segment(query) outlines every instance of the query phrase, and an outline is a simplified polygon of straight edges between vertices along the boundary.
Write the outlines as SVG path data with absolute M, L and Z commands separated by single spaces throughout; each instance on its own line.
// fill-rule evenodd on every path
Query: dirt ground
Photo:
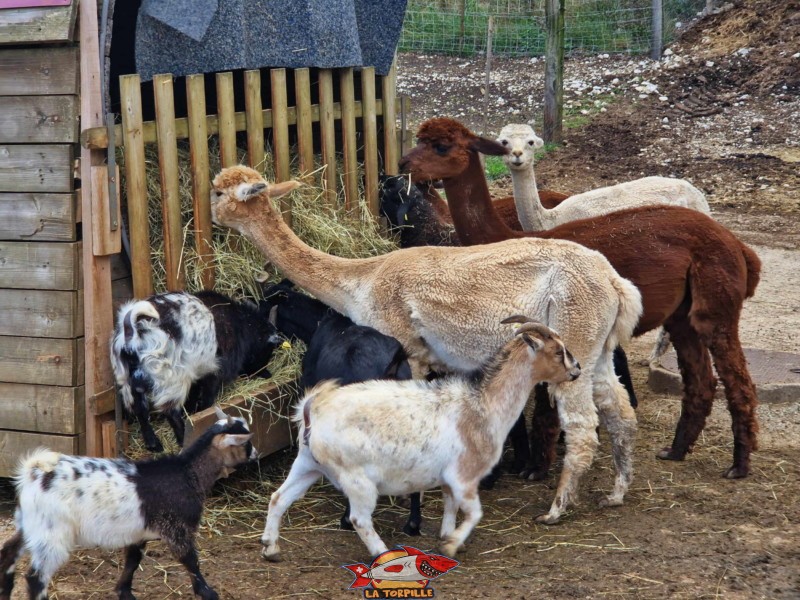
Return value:
M 433 584 L 439 598 L 776 598 L 800 598 L 800 402 L 759 406 L 761 450 L 754 454 L 752 476 L 732 482 L 719 477 L 732 459 L 730 420 L 723 400 L 719 400 L 693 453 L 682 463 L 657 461 L 654 452 L 670 442 L 680 408 L 679 397 L 656 395 L 646 386 L 647 368 L 638 365 L 655 337 L 650 333 L 632 344 L 628 352 L 640 402 L 635 481 L 623 507 L 600 510 L 595 504 L 614 482 L 607 438 L 601 433 L 602 449 L 581 488 L 581 503 L 552 528 L 533 522 L 551 503 L 559 467 L 546 482 L 527 482 L 505 474 L 494 490 L 481 493 L 485 514 L 457 568 Z M 567 61 L 568 127 L 564 146 L 546 155 L 536 167 L 541 187 L 576 192 L 645 175 L 674 175 L 687 178 L 706 192 L 715 216 L 755 248 L 765 264 L 757 295 L 746 304 L 741 336 L 748 347 L 800 352 L 800 55 L 800 3 L 795 0 L 751 0 L 695 23 L 661 63 L 631 57 L 576 57 Z M 345 590 L 352 578 L 341 565 L 369 560 L 356 534 L 337 528 L 343 500 L 329 485 L 318 486 L 289 512 L 283 531 L 284 562 L 274 565 L 261 561 L 259 540 L 269 495 L 280 484 L 294 453 L 287 451 L 233 476 L 215 489 L 199 539 L 202 571 L 223 598 L 359 598 L 361 593 Z M 453 116 L 490 135 L 507 122 L 526 121 L 540 116 L 542 60 L 495 60 L 487 120 L 483 118 L 483 60 L 412 55 L 400 56 L 399 84 L 413 98 L 412 128 L 435 114 Z M 121 552 L 82 551 L 58 574 L 51 588 L 53 598 L 109 598 L 121 569 Z M 186 574 L 160 543 L 152 543 L 133 584 L 140 598 L 176 598 L 192 595 Z M 383 501 L 374 518 L 386 543 L 434 549 L 442 506 L 438 491 L 425 495 L 423 537 L 410 539 L 401 533 L 406 510 Z M 10 536 L 13 488 L 0 479 L 0 540 Z M 500 179 L 493 184 L 497 193 L 510 192 L 510 181 Z M 20 578 L 14 598 L 24 598 L 24 579 Z

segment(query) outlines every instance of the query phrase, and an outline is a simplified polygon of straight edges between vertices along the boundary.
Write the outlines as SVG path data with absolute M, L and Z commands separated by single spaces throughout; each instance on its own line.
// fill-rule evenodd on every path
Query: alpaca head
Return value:
M 422 123 L 417 134 L 418 144 L 403 157 L 400 162 L 401 170 L 410 174 L 413 182 L 457 177 L 467 170 L 472 155 L 479 153 L 490 155 L 506 155 L 509 149 L 491 140 L 477 136 L 459 122 L 448 118 L 435 118 Z
M 254 169 L 240 165 L 223 169 L 213 180 L 210 195 L 212 218 L 214 223 L 238 230 L 245 224 L 263 217 L 267 213 L 275 213 L 269 200 L 285 195 L 300 186 L 300 182 L 292 181 L 270 184 Z
M 502 158 L 508 168 L 520 170 L 533 167 L 534 162 L 534 154 L 536 149 L 541 148 L 544 144 L 543 140 L 537 136 L 533 128 L 525 124 L 507 124 L 501 131 L 498 137 L 497 142 L 510 151 Z

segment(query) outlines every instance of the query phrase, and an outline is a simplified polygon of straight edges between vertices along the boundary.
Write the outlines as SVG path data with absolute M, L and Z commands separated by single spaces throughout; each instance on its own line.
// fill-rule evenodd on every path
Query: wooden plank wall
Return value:
M 58 46 L 32 46 L 41 42 L 69 42 L 74 39 L 77 2 L 67 7 L 4 10 L 0 31 L 0 43 L 14 43 L 14 48 L 0 50 L 0 265 L 0 453 L 0 476 L 10 476 L 20 456 L 39 446 L 70 453 L 85 452 L 85 394 L 83 244 L 79 237 L 80 210 L 76 202 L 75 164 L 78 148 L 80 111 L 77 44 Z

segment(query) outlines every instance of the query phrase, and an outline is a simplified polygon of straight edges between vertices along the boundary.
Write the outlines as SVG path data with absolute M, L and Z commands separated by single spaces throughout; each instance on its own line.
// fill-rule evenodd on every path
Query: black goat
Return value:
M 277 307 L 275 322 L 277 329 L 286 336 L 298 338 L 306 344 L 307 350 L 302 362 L 301 386 L 307 390 L 323 380 L 336 379 L 343 385 L 375 379 L 411 380 L 411 371 L 404 350 L 398 341 L 371 328 L 357 325 L 350 319 L 331 309 L 321 302 L 295 290 L 291 281 L 285 280 L 279 283 L 264 287 L 264 298 L 260 309 L 264 315 Z M 420 493 L 411 494 L 410 518 L 402 530 L 409 535 L 419 535 L 421 522 Z M 351 529 L 348 504 L 341 522 L 342 529 Z

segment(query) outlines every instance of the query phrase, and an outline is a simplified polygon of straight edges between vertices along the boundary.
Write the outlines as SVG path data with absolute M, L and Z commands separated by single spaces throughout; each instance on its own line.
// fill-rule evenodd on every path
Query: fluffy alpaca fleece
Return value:
M 675 346 L 684 384 L 683 408 L 672 445 L 661 450 L 657 457 L 668 460 L 683 460 L 693 447 L 710 413 L 716 386 L 709 353 L 723 382 L 733 423 L 734 445 L 733 464 L 723 475 L 729 478 L 745 477 L 749 472 L 751 451 L 757 448 L 758 425 L 755 412 L 758 401 L 738 336 L 738 324 L 744 300 L 752 296 L 758 283 L 761 264 L 756 254 L 719 223 L 697 211 L 675 206 L 651 206 L 629 209 L 594 218 L 573 221 L 543 232 L 517 232 L 508 228 L 494 211 L 478 152 L 504 156 L 509 150 L 496 142 L 479 137 L 453 119 L 439 118 L 427 121 L 419 128 L 418 145 L 401 159 L 401 167 L 411 174 L 413 181 L 443 180 L 458 235 L 463 244 L 489 244 L 505 240 L 532 239 L 565 239 L 602 252 L 619 274 L 633 282 L 641 292 L 645 310 L 636 328 L 635 336 L 664 325 Z M 558 427 L 551 410 L 547 425 L 542 412 L 538 423 L 547 438 L 532 441 L 532 446 L 543 448 L 543 464 L 531 466 L 536 475 L 547 471 Z
M 499 321 L 508 315 L 521 312 L 558 330 L 564 342 L 592 376 L 553 387 L 567 430 L 567 464 L 555 500 L 546 519 L 555 523 L 574 496 L 578 479 L 590 465 L 597 446 L 595 397 L 605 419 L 622 423 L 613 442 L 620 458 L 614 496 L 617 502 L 629 483 L 627 472 L 635 434 L 635 416 L 611 367 L 613 348 L 630 337 L 641 310 L 641 298 L 634 286 L 617 274 L 600 254 L 569 242 L 524 239 L 472 248 L 421 247 L 405 249 L 366 259 L 347 259 L 331 256 L 306 246 L 283 221 L 270 200 L 296 188 L 296 181 L 269 185 L 255 170 L 242 166 L 225 169 L 214 179 L 211 199 L 214 222 L 237 229 L 253 242 L 276 268 L 324 303 L 362 325 L 367 325 L 397 339 L 406 350 L 414 377 L 424 378 L 430 370 L 445 372 L 474 370 L 505 342 L 507 333 Z
M 347 495 L 351 505 L 351 522 L 372 556 L 388 550 L 372 526 L 371 517 L 378 495 L 394 495 L 441 486 L 446 504 L 440 536 L 443 541 L 442 552 L 452 557 L 481 518 L 478 484 L 500 458 L 503 443 L 535 384 L 543 380 L 556 384 L 579 378 L 580 367 L 555 333 L 540 324 L 527 323 L 521 326 L 513 340 L 504 345 L 482 370 L 467 378 L 453 377 L 435 381 L 373 381 L 342 387 L 328 381 L 310 391 L 298 404 L 294 419 L 299 426 L 300 451 L 285 482 L 272 496 L 262 541 L 265 557 L 274 561 L 278 555 L 279 525 L 284 512 L 323 474 Z M 456 514 L 459 508 L 465 513 L 464 522 L 456 528 Z

